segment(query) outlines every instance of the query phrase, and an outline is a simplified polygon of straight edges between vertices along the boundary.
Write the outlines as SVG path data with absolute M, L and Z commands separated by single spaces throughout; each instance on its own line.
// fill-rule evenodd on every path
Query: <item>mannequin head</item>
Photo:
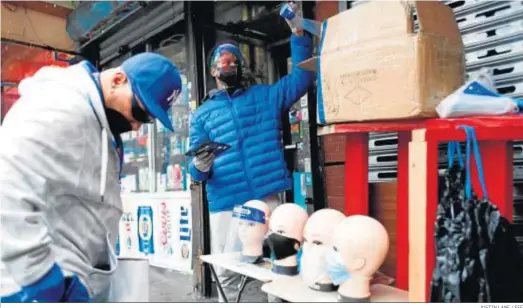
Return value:
M 303 239 L 303 229 L 305 225 L 308 218 L 308 215 L 305 209 L 300 206 L 296 204 L 291 203 L 287 203 L 278 206 L 274 211 L 270 218 L 269 228 L 272 232 L 280 234 L 287 237 L 295 239 L 301 243 Z
M 343 296 L 353 298 L 368 298 L 370 295 L 370 281 L 376 271 L 380 268 L 386 257 L 389 246 L 389 240 L 387 232 L 383 225 L 371 217 L 359 215 L 355 215 L 346 218 L 335 228 L 332 239 L 332 249 L 327 261 L 330 276 L 333 281 L 340 284 L 338 292 Z
M 265 223 L 254 222 L 246 219 L 240 219 L 238 227 L 238 236 L 242 244 L 242 255 L 252 257 L 258 257 L 262 255 L 262 247 L 265 236 L 268 230 L 268 219 L 270 216 L 270 210 L 268 206 L 265 202 L 257 200 L 252 200 L 244 204 L 245 208 L 258 210 L 264 213 L 265 217 Z
M 271 253 L 275 256 L 274 265 L 281 267 L 297 267 L 296 255 L 299 249 L 303 239 L 303 229 L 308 218 L 308 215 L 305 209 L 296 204 L 288 203 L 278 206 L 272 213 L 269 224 L 270 236 L 266 239 L 266 243 L 269 248 Z M 295 272 L 293 275 L 297 274 L 297 268 Z M 275 267 L 273 265 L 273 272 Z
M 332 235 L 337 225 L 345 219 L 345 215 L 337 210 L 331 209 L 321 209 L 312 214 L 306 223 L 304 228 L 303 245 L 303 253 L 301 261 L 301 274 L 304 281 L 310 288 L 321 291 L 332 291 L 334 288 L 326 270 L 325 263 L 325 254 L 331 245 L 331 241 Z

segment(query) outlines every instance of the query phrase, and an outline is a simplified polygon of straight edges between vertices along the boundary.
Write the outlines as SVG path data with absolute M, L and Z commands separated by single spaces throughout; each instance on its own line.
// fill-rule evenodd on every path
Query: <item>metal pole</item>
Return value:
M 321 146 L 321 141 L 317 133 L 318 126 L 316 121 L 317 115 L 317 99 L 315 85 L 309 89 L 307 97 L 308 105 L 309 119 L 308 123 L 309 127 L 309 132 L 310 152 L 313 194 L 313 200 L 307 200 L 313 205 L 314 211 L 325 208 L 327 206 L 325 181 L 323 167 L 324 167 L 323 156 L 323 150 Z M 315 19 L 314 13 L 314 9 L 318 10 L 317 3 L 319 2 L 312 2 L 306 1 L 304 4 L 303 13 L 305 18 Z M 343 3 L 347 1 L 339 1 Z
M 203 98 L 205 94 L 205 33 L 201 22 L 205 20 L 210 21 L 214 21 L 214 4 L 211 2 L 186 1 L 184 10 L 186 26 L 186 33 L 188 65 L 188 71 L 193 73 L 188 78 L 192 84 L 192 96 L 195 101 L 199 103 Z M 211 296 L 211 273 L 208 266 L 201 263 L 199 259 L 200 255 L 210 254 L 210 235 L 209 212 L 204 183 L 193 182 L 191 186 L 192 226 L 193 236 L 193 286 L 197 294 L 207 298 Z
M 156 174 L 156 143 L 157 145 L 156 138 L 156 126 L 159 125 L 156 121 L 152 124 L 148 124 L 148 129 L 149 137 L 147 141 L 147 145 L 149 149 L 148 153 L 148 157 L 149 177 L 150 177 L 149 184 L 149 193 L 155 193 L 157 188 L 157 182 L 156 184 L 157 179 Z M 145 47 L 147 52 L 152 52 L 152 47 L 150 43 L 147 43 Z M 160 155 L 162 151 L 158 151 Z

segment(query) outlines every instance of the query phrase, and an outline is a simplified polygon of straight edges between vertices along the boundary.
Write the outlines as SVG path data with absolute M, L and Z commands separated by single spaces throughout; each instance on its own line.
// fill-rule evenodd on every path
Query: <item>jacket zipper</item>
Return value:
M 239 138 L 238 142 L 240 149 L 240 154 L 241 158 L 244 168 L 245 177 L 246 177 L 249 189 L 250 194 L 253 195 L 252 185 L 250 176 L 249 175 L 246 170 L 248 166 L 247 166 L 245 158 L 243 154 L 243 136 L 241 130 L 241 128 L 237 120 L 237 114 L 234 108 L 233 102 L 232 99 L 227 91 L 228 90 L 224 90 L 226 94 L 231 107 L 232 114 L 236 129 L 238 133 Z

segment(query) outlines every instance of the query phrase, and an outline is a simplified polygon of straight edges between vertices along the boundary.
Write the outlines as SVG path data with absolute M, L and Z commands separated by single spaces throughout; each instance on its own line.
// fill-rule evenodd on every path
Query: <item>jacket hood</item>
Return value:
M 105 112 L 104 104 L 98 87 L 95 81 L 93 74 L 98 73 L 95 67 L 86 61 L 82 61 L 81 63 L 64 68 L 48 66 L 41 69 L 33 76 L 22 81 L 19 86 L 19 92 L 21 96 L 34 96 L 38 97 L 44 88 L 49 88 L 58 89 L 55 91 L 68 91 L 68 93 L 74 92 L 84 99 L 72 99 L 70 104 L 90 104 L 94 114 L 100 126 L 102 144 L 100 156 L 101 162 L 101 173 L 100 195 L 103 203 L 106 186 L 108 161 L 108 157 L 110 149 L 108 144 L 110 139 L 113 145 L 117 143 L 116 139 L 112 134 Z
M 82 62 L 66 68 L 49 66 L 41 68 L 31 77 L 22 80 L 19 86 L 19 92 L 21 96 L 38 96 L 45 87 L 50 87 L 62 89 L 75 92 L 88 100 L 97 117 L 100 124 L 103 128 L 110 130 L 105 113 L 104 106 L 100 92 L 91 75 L 93 73 L 97 73 L 96 68 L 86 61 Z

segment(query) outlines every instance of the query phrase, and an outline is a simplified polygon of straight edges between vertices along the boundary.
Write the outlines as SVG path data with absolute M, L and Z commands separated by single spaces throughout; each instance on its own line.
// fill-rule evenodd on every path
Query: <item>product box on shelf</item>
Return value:
M 311 58 L 298 65 L 303 68 L 317 73 L 318 115 L 318 123 L 323 124 L 356 121 L 381 120 L 432 117 L 436 116 L 435 108 L 440 101 L 464 83 L 464 49 L 460 33 L 451 9 L 438 1 L 373 1 L 347 10 L 323 22 L 318 57 Z

